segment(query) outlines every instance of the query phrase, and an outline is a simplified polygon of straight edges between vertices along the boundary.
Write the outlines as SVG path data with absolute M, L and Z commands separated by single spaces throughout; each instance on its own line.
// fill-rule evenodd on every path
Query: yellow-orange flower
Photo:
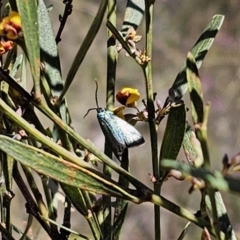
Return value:
M 20 17 L 18 12 L 12 11 L 9 15 L 9 20 L 11 24 L 15 29 L 20 30 L 21 30 L 22 26 Z
M 0 36 L 3 36 L 10 40 L 14 40 L 18 38 L 18 34 L 22 29 L 21 21 L 20 17 L 18 13 L 14 11 L 13 11 L 11 12 L 10 12 L 9 16 L 3 18 L 1 23 L 0 24 Z
M 139 93 L 138 89 L 125 87 L 121 89 L 120 90 L 116 95 L 116 98 L 118 102 L 125 106 L 130 107 L 136 107 L 136 102 L 139 98 L 140 97 L 140 93 Z
M 124 114 L 123 113 L 123 109 L 124 111 L 125 107 L 120 106 L 122 107 L 117 107 L 113 109 L 113 111 L 114 115 L 119 116 L 117 117 L 121 118 L 125 120 Z

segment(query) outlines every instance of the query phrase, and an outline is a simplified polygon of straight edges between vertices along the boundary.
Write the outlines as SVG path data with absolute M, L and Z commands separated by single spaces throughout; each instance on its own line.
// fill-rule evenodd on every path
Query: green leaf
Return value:
M 63 82 L 61 72 L 61 68 L 59 56 L 57 47 L 54 35 L 46 6 L 43 0 L 39 0 L 38 3 L 39 38 L 40 39 L 41 61 L 44 65 L 43 77 L 42 78 L 43 92 L 45 95 L 45 99 L 50 106 L 52 97 L 59 98 L 62 92 L 63 88 Z M 61 118 L 67 124 L 67 112 L 65 100 L 63 100 L 59 105 L 59 110 Z M 60 138 L 61 136 L 57 137 Z
M 171 107 L 168 118 L 167 124 L 162 142 L 160 153 L 160 162 L 164 159 L 176 159 L 178 155 L 179 151 L 181 147 L 185 132 L 186 120 L 186 113 L 185 106 L 182 101 L 178 104 L 175 104 Z M 166 172 L 163 168 L 162 172 L 160 168 L 160 178 L 162 181 L 166 177 L 168 172 Z
M 197 66 L 194 58 L 190 51 L 187 56 L 186 67 L 187 65 L 186 73 L 191 102 L 192 116 L 194 125 L 195 124 L 204 122 L 203 121 L 203 105 L 202 94 L 201 83 L 198 72 Z
M 40 86 L 40 54 L 39 33 L 38 20 L 37 5 L 37 1 L 35 0 L 26 0 L 24 1 L 20 0 L 16 0 L 20 17 L 21 19 L 25 45 L 26 47 L 28 58 L 33 79 L 34 83 L 34 94 L 36 99 L 39 99 L 41 97 Z
M 7 17 L 9 14 L 11 10 L 12 7 L 12 10 L 18 11 L 17 10 L 16 8 L 14 9 L 12 5 L 14 5 L 15 8 L 16 6 L 16 3 L 12 3 L 14 2 L 11 0 L 8 1 L 10 2 L 5 4 L 7 5 L 5 5 L 2 13 L 2 18 Z
M 78 189 L 80 188 L 73 187 L 65 184 L 61 184 L 61 187 L 65 193 L 65 194 L 71 201 L 73 205 L 82 215 L 86 217 L 88 214 L 88 209 L 82 195 L 81 190 Z
M 191 51 L 192 54 L 196 61 L 197 68 L 199 69 L 215 38 L 222 24 L 224 19 L 224 15 L 215 15 L 210 22 L 197 41 L 190 51 Z M 173 84 L 169 91 L 169 95 L 171 99 L 181 99 L 187 90 L 188 86 L 187 87 L 186 70 L 186 64 L 184 63 Z
M 121 32 L 124 38 L 126 36 L 130 27 L 132 27 L 136 30 L 139 26 L 142 20 L 144 12 L 145 12 L 145 0 L 128 0 L 127 3 L 126 9 L 125 11 L 123 24 L 121 30 Z
M 104 175 L 94 169 L 86 169 L 52 155 L 34 147 L 24 144 L 18 141 L 12 139 L 5 136 L 0 136 L 0 149 L 8 154 L 18 161 L 27 166 L 33 169 L 37 172 L 50 177 L 60 182 L 86 190 L 102 194 L 115 196 L 123 198 L 131 199 L 131 195 L 121 188 L 118 183 L 110 179 L 106 179 Z
M 220 230 L 226 235 L 226 239 L 236 239 L 235 233 L 234 232 L 230 221 L 228 216 L 226 208 L 224 203 L 220 192 L 219 191 L 215 191 L 213 196 L 215 201 L 217 214 L 216 218 L 218 222 Z M 213 210 L 211 201 L 209 195 L 206 195 L 205 197 L 206 205 L 210 213 L 213 213 Z M 233 238 L 233 234 L 234 236 L 235 238 Z
M 61 74 L 61 70 L 60 61 L 58 53 L 58 51 L 50 21 L 47 9 L 43 0 L 39 0 L 38 10 L 39 20 L 38 18 L 39 24 L 39 35 L 41 51 L 41 60 L 44 64 L 44 73 L 47 80 L 50 88 L 51 90 L 52 96 L 56 96 L 59 97 L 63 88 L 63 82 Z

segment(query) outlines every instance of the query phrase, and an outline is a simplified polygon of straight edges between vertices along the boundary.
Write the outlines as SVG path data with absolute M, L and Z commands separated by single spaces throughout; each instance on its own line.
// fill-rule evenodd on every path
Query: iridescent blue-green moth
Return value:
M 92 110 L 96 110 L 97 112 L 97 117 L 100 126 L 108 144 L 110 148 L 117 158 L 120 159 L 125 149 L 133 147 L 138 146 L 144 143 L 145 141 L 141 134 L 131 125 L 124 120 L 113 114 L 115 113 L 112 112 L 99 107 L 97 97 L 98 86 L 96 81 L 96 88 L 95 97 L 97 108 L 90 108 L 84 117 Z

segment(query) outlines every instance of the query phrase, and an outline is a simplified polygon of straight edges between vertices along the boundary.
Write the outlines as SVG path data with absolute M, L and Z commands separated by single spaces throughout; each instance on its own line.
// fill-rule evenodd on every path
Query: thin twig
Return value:
M 108 38 L 107 45 L 107 64 L 106 95 L 106 108 L 108 109 L 112 109 L 114 105 L 115 90 L 116 72 L 117 58 L 116 47 L 116 43 L 115 39 L 110 35 L 112 35 L 110 31 L 107 31 Z M 111 197 L 109 196 L 103 196 L 103 208 L 104 214 L 102 215 L 106 216 L 101 226 L 104 238 L 105 239 L 111 239 L 112 237 L 112 232 L 110 231 L 112 222 L 112 216 Z M 112 0 L 108 1 L 108 13 L 107 17 L 110 22 L 115 26 L 116 26 L 116 0 Z M 105 144 L 104 153 L 110 158 L 112 158 L 112 152 L 109 147 L 106 141 L 105 140 Z M 103 173 L 107 176 L 111 177 L 111 168 L 106 164 L 104 164 L 103 169 Z
M 59 15 L 60 26 L 59 27 L 55 40 L 56 40 L 56 44 L 58 44 L 61 40 L 61 35 L 66 23 L 68 16 L 71 15 L 73 6 L 72 4 L 72 0 L 64 0 L 63 3 L 65 4 L 65 8 L 64 11 L 63 16 Z
M 152 162 L 153 174 L 156 179 L 159 179 L 159 166 L 157 138 L 157 127 L 155 119 L 155 112 L 153 95 L 152 72 L 152 64 L 150 60 L 146 65 L 143 65 L 143 69 L 145 78 L 146 92 L 147 96 L 148 118 L 150 133 L 151 144 Z M 146 0 L 146 48 L 147 56 L 152 60 L 152 53 L 153 35 L 152 37 L 153 31 L 153 4 Z M 160 215 L 160 208 L 158 205 L 154 205 L 155 233 L 155 240 L 161 240 Z M 160 195 L 160 185 L 154 184 L 154 190 L 155 194 Z
M 92 43 L 98 32 L 106 10 L 108 1 L 106 0 L 102 0 L 97 13 L 93 22 L 84 40 L 77 53 L 75 57 L 68 73 L 67 76 L 65 83 L 64 88 L 58 100 L 58 101 L 59 106 L 64 98 L 64 97 L 74 78 L 76 73 L 85 57 Z

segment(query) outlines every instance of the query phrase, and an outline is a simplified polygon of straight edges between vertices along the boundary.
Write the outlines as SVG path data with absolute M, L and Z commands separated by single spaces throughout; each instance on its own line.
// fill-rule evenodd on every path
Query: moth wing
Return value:
M 121 130 L 119 126 L 119 121 L 118 123 L 119 118 L 114 115 L 110 112 L 108 111 L 103 111 L 105 112 L 101 112 L 97 115 L 100 126 L 109 145 L 114 154 L 118 157 L 122 155 L 124 151 L 127 147 L 122 134 Z
M 123 137 L 125 143 L 128 148 L 138 146 L 144 143 L 145 141 L 140 132 L 134 127 L 125 121 L 120 118 L 116 116 L 114 116 L 118 119 L 117 121 L 119 128 L 120 135 Z

